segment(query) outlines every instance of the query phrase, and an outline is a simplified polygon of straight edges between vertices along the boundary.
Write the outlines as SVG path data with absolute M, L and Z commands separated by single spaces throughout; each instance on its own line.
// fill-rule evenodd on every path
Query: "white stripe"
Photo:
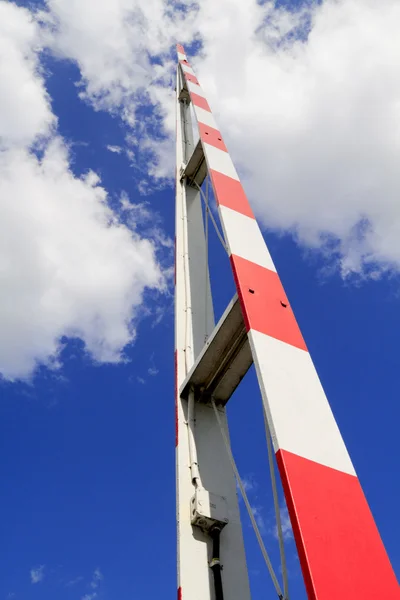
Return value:
M 255 219 L 244 215 L 239 212 L 224 206 L 220 205 L 219 210 L 221 221 L 229 248 L 230 253 L 241 257 L 268 269 L 277 272 L 270 255 L 259 227 Z
M 187 85 L 190 93 L 196 93 L 196 94 L 205 98 L 206 97 L 200 86 L 192 82 L 188 81 L 187 80 Z
M 237 173 L 233 163 L 228 153 L 213 146 L 204 142 L 202 142 L 203 147 L 206 158 L 207 165 L 209 170 L 211 169 L 221 173 L 236 180 L 239 180 L 239 177 Z
M 199 122 L 218 130 L 218 127 L 213 116 L 211 112 L 201 108 L 195 105 L 193 105 L 197 119 Z
M 195 74 L 192 68 L 188 65 L 181 63 L 181 68 L 182 66 L 183 71 L 194 76 L 195 76 Z
M 178 60 L 187 60 L 187 59 L 186 55 L 179 52 L 178 53 Z
M 275 450 L 282 449 L 329 467 L 354 475 L 355 471 L 309 353 L 286 343 L 254 330 L 250 330 L 249 337 L 257 374 L 270 427 Z

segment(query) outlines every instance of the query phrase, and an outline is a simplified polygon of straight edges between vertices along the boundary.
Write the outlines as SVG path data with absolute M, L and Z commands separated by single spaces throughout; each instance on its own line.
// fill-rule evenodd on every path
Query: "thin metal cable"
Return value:
M 280 600 L 284 600 L 284 598 L 278 580 L 276 576 L 268 554 L 263 541 L 250 504 L 244 487 L 242 482 L 234 459 L 232 453 L 229 442 L 226 435 L 221 422 L 217 407 L 213 398 L 211 398 L 211 402 L 221 433 L 229 459 L 245 504 L 254 530 L 263 556 L 277 593 Z
M 282 526 L 278 495 L 276 480 L 272 447 L 271 436 L 265 409 L 263 404 L 263 412 L 267 443 L 270 474 L 272 487 L 274 506 L 276 516 L 277 530 L 280 554 L 282 572 L 284 589 L 284 596 L 286 600 L 289 600 L 288 577 L 286 559 L 283 536 Z
M 227 254 L 229 254 L 228 249 L 225 243 L 225 241 L 219 230 L 216 222 L 212 213 L 212 211 L 209 211 L 209 215 L 214 227 L 219 239 Z M 193 182 L 199 190 L 204 203 L 206 204 L 207 202 L 203 191 L 197 183 L 197 182 L 193 181 Z
M 205 221 L 205 242 L 206 246 L 205 269 L 205 330 L 204 343 L 206 343 L 208 338 L 208 289 L 209 281 L 208 272 L 209 250 L 208 244 L 209 230 L 209 180 L 207 176 L 206 183 L 206 198 Z

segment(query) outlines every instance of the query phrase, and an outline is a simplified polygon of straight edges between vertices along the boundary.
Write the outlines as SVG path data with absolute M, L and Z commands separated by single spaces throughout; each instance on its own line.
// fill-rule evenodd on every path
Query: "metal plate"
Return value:
M 187 164 L 183 173 L 183 177 L 187 177 L 188 183 L 190 185 L 194 185 L 195 188 L 195 182 L 200 188 L 207 174 L 207 167 L 204 154 L 202 145 L 200 140 L 199 140 Z
M 217 404 L 225 405 L 248 370 L 253 362 L 239 301 L 236 294 L 221 318 L 181 387 L 181 396 L 186 398 L 192 385 L 195 389 L 197 401 L 208 402 L 212 394 Z

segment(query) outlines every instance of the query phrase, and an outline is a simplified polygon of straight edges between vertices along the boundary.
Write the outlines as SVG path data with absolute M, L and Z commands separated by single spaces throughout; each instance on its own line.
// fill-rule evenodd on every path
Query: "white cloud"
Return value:
M 92 577 L 92 581 L 90 582 L 90 586 L 92 589 L 96 589 L 99 587 L 100 583 L 103 579 L 103 575 L 99 568 L 96 568 L 94 572 Z
M 50 110 L 49 101 L 39 69 L 38 52 L 41 47 L 41 34 L 28 11 L 0 0 L 0 199 L 0 327 L 2 334 L 0 341 L 0 374 L 9 379 L 30 377 L 38 363 L 57 367 L 62 336 L 80 337 L 95 360 L 113 362 L 120 360 L 125 346 L 135 338 L 135 322 L 138 318 L 145 288 L 162 289 L 163 279 L 156 257 L 158 244 L 140 236 L 135 225 L 134 231 L 119 221 L 107 204 L 107 194 L 95 173 L 89 172 L 79 179 L 70 171 L 68 150 L 54 129 L 56 121 Z M 30 151 L 33 144 L 37 152 Z
M 97 592 L 92 592 L 94 593 L 88 593 L 83 596 L 82 596 L 81 600 L 94 600 L 97 596 Z
M 397 163 L 400 143 L 400 79 L 400 45 L 398 33 L 400 6 L 397 0 L 327 0 L 306 5 L 299 14 L 274 9 L 272 2 L 259 3 L 254 0 L 203 0 L 195 10 L 168 12 L 162 0 L 139 4 L 136 0 L 120 0 L 111 4 L 87 0 L 47 0 L 58 29 L 52 43 L 64 56 L 72 57 L 80 67 L 86 96 L 99 108 L 118 110 L 133 128 L 139 149 L 157 151 L 161 163 L 157 170 L 149 163 L 150 173 L 164 176 L 173 172 L 172 143 L 168 139 L 156 142 L 138 121 L 135 109 L 143 102 L 143 88 L 160 107 L 152 116 L 151 124 L 164 123 L 164 131 L 173 136 L 174 106 L 171 87 L 164 89 L 173 66 L 168 54 L 173 42 L 202 39 L 202 53 L 192 61 L 216 114 L 234 159 L 240 167 L 250 198 L 265 226 L 294 232 L 305 245 L 324 249 L 337 258 L 342 274 L 366 270 L 376 278 L 382 270 L 400 266 L 400 180 Z M 162 66 L 151 64 L 147 52 L 161 55 Z
M 179 3 L 156 0 L 145 2 L 138 0 L 115 0 L 111 3 L 94 0 L 46 0 L 47 11 L 40 12 L 40 18 L 46 26 L 44 30 L 47 43 L 58 56 L 73 60 L 79 67 L 81 74 L 80 96 L 88 101 L 98 110 L 103 109 L 119 115 L 127 126 L 134 132 L 134 136 L 127 135 L 127 141 L 133 143 L 129 155 L 136 166 L 147 170 L 158 177 L 169 177 L 173 171 L 174 156 L 172 135 L 175 130 L 173 111 L 169 110 L 173 103 L 173 84 L 175 61 L 174 45 L 178 39 L 184 42 L 192 39 L 194 22 L 197 10 L 195 2 L 188 0 Z M 158 131 L 156 148 L 150 131 Z
M 41 40 L 40 31 L 28 10 L 16 6 L 10 2 L 0 1 L 0 150 L 17 145 L 29 145 L 40 136 L 47 135 L 57 121 L 51 111 L 48 96 L 44 88 L 36 53 L 41 47 Z
M 2 334 L 0 345 L 0 368 L 5 377 L 12 378 L 28 376 L 38 362 L 49 363 L 57 358 L 60 348 L 60 336 L 81 337 L 88 350 L 97 361 L 119 361 L 124 347 L 136 337 L 132 319 L 141 303 L 144 289 L 160 287 L 162 279 L 152 243 L 119 223 L 106 203 L 106 193 L 92 172 L 82 179 L 75 178 L 69 170 L 66 151 L 60 140 L 54 140 L 47 149 L 44 158 L 40 161 L 22 149 L 0 155 L 0 278 L 3 292 L 0 297 L 0 327 Z
M 95 0 L 45 0 L 49 11 L 47 15 L 42 14 L 42 18 L 49 23 L 54 34 L 51 38 L 52 47 L 60 55 L 74 60 L 79 66 L 82 76 L 82 94 L 98 108 L 107 108 L 113 110 L 123 108 L 127 120 L 131 122 L 135 121 L 135 111 L 130 111 L 131 106 L 152 82 L 164 76 L 166 72 L 166 66 L 152 62 L 151 57 L 170 51 L 170 47 L 180 32 L 182 22 L 194 23 L 195 11 L 173 10 L 174 4 L 159 0 L 150 0 L 144 3 L 139 0 L 115 0 L 111 3 L 100 3 Z M 194 4 L 185 0 L 180 3 L 181 7 L 195 6 Z M 192 31 L 188 30 L 184 41 L 190 39 Z
M 31 569 L 30 572 L 31 583 L 34 584 L 38 583 L 42 581 L 44 577 L 44 573 L 45 565 L 40 565 L 42 566 L 36 567 Z
M 108 150 L 113 153 L 120 154 L 122 153 L 122 149 L 120 146 L 108 145 L 106 146 L 107 150 Z
M 295 230 L 302 241 L 311 246 L 325 244 L 327 233 L 341 240 L 336 249 L 342 256 L 341 267 L 344 274 L 378 261 L 383 267 L 400 264 L 400 210 L 398 200 L 400 189 L 397 158 L 400 148 L 400 81 L 397 75 L 400 65 L 400 46 L 397 25 L 400 19 L 400 5 L 392 0 L 379 2 L 353 0 L 327 1 L 307 12 L 312 22 L 307 42 L 287 40 L 279 45 L 280 33 L 305 20 L 272 10 L 269 3 L 245 14 L 245 3 L 231 10 L 234 15 L 226 28 L 222 28 L 217 37 L 213 30 L 219 26 L 218 13 L 224 13 L 224 2 L 210 5 L 201 25 L 204 40 L 205 56 L 198 63 L 199 76 L 219 113 L 221 126 L 226 135 L 234 157 L 240 164 L 251 199 L 263 221 L 268 226 Z M 253 35 L 263 19 L 265 24 Z
M 205 0 L 192 11 L 186 1 L 179 10 L 161 0 L 118 0 L 112 3 L 99 3 L 94 0 L 47 0 L 49 12 L 36 15 L 16 5 L 0 0 L 0 281 L 3 292 L 0 298 L 0 371 L 6 378 L 29 377 L 38 363 L 57 365 L 62 335 L 80 337 L 96 361 L 117 361 L 136 332 L 131 320 L 138 316 L 145 288 L 160 288 L 161 276 L 155 255 L 156 247 L 170 247 L 159 224 L 152 228 L 146 203 L 130 206 L 122 199 L 123 224 L 119 223 L 107 205 L 107 194 L 94 173 L 77 179 L 70 170 L 68 151 L 56 132 L 57 120 L 52 113 L 38 58 L 46 43 L 59 55 L 75 60 L 82 73 L 81 92 L 96 108 L 118 113 L 130 130 L 128 151 L 135 166 L 146 165 L 150 174 L 164 176 L 173 173 L 174 104 L 172 86 L 174 41 L 202 40 L 203 50 L 192 61 L 210 101 L 257 212 L 265 226 L 293 232 L 305 245 L 322 249 L 337 260 L 343 275 L 364 271 L 376 279 L 384 269 L 400 268 L 400 179 L 397 162 L 400 145 L 400 51 L 397 24 L 400 18 L 400 6 L 396 0 L 327 0 L 306 6 L 297 14 L 274 9 L 271 2 L 258 3 L 254 0 Z M 136 223 L 142 217 L 148 224 L 145 240 L 139 235 Z M 147 152 L 159 154 L 160 166 L 156 170 Z M 168 135 L 154 143 L 160 128 Z M 140 189 L 145 193 L 151 188 L 143 181 Z M 146 104 L 146 113 L 136 112 Z M 149 100 L 157 107 L 149 111 Z

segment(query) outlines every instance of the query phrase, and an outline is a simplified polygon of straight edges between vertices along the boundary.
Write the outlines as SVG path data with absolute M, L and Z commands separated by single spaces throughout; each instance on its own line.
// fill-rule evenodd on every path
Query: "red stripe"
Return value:
M 247 330 L 253 329 L 294 346 L 307 351 L 306 345 L 277 273 L 233 254 L 230 259 Z
M 277 460 L 290 515 L 309 600 L 376 600 L 381 599 L 400 600 L 400 590 L 393 570 L 357 477 L 344 473 L 298 456 L 281 449 L 277 454 Z
M 186 80 L 198 85 L 200 85 L 199 82 L 195 76 L 189 73 L 185 72 L 184 73 Z
M 177 600 L 182 600 L 182 591 L 181 587 L 179 587 L 177 593 Z
M 174 358 L 175 366 L 175 440 L 176 448 L 178 445 L 178 392 L 178 379 L 177 350 L 175 350 Z
M 222 205 L 254 219 L 254 215 L 242 186 L 240 182 L 219 172 L 210 169 L 210 174 L 212 181 L 215 197 L 218 205 Z
M 219 131 L 204 124 L 199 122 L 198 124 L 199 128 L 200 139 L 205 142 L 226 152 L 228 151 L 222 139 L 222 135 Z
M 186 54 L 184 49 L 182 45 L 181 44 L 177 44 L 176 46 L 177 52 L 179 52 L 183 54 Z
M 193 92 L 190 93 L 192 103 L 197 106 L 207 111 L 211 112 L 211 110 L 207 101 L 205 98 Z

